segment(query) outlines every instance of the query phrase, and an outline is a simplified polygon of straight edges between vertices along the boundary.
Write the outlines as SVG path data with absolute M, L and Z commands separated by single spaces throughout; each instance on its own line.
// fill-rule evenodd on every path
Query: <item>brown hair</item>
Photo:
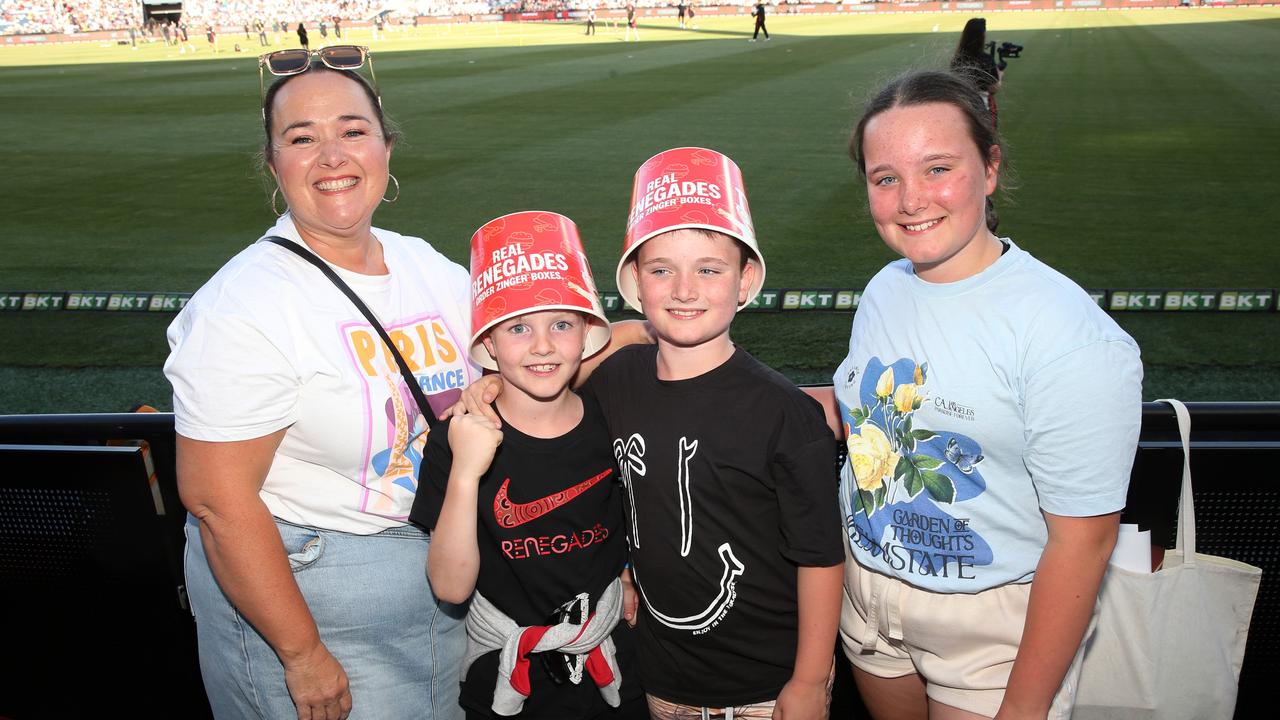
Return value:
M 273 154 L 272 127 L 274 116 L 274 101 L 279 91 L 290 81 L 306 73 L 325 72 L 338 74 L 349 79 L 359 85 L 373 108 L 385 142 L 390 145 L 400 140 L 402 134 L 394 122 L 384 115 L 378 95 L 362 75 L 352 70 L 342 70 L 330 68 L 318 60 L 313 60 L 306 72 L 279 77 L 269 86 L 264 96 L 262 109 L 264 134 L 264 144 L 262 148 L 261 165 L 270 166 Z
M 995 157 L 994 148 L 998 148 L 1003 170 L 1005 157 L 1003 142 L 991 122 L 991 114 L 975 86 L 968 80 L 956 74 L 942 71 L 917 71 L 904 74 L 891 81 L 871 98 L 849 140 L 848 151 L 859 171 L 865 178 L 866 166 L 863 145 L 865 128 L 873 117 L 896 107 L 939 103 L 948 104 L 958 109 L 964 117 L 969 134 L 985 164 L 989 166 Z M 992 204 L 987 202 L 986 221 L 988 228 L 994 231 L 999 221 Z
M 723 238 L 729 240 L 733 246 L 738 249 L 740 256 L 739 272 L 744 272 L 749 262 L 754 256 L 745 243 L 726 233 L 708 228 L 673 228 L 653 237 L 658 237 L 679 230 L 684 230 L 712 240 Z M 630 261 L 638 263 L 638 251 Z

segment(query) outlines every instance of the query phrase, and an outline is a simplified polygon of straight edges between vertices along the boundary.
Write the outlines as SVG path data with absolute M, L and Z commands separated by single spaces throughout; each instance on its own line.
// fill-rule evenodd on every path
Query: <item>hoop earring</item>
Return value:
M 394 197 L 388 199 L 385 195 L 382 201 L 386 203 L 393 203 L 397 201 L 400 195 L 400 184 L 394 175 L 389 173 L 389 179 L 395 186 L 395 193 Z
M 276 216 L 277 217 L 281 217 L 285 211 L 282 211 L 277 208 L 277 201 L 280 191 L 278 184 L 273 190 L 271 197 L 271 208 Z M 288 208 L 286 203 L 286 212 Z

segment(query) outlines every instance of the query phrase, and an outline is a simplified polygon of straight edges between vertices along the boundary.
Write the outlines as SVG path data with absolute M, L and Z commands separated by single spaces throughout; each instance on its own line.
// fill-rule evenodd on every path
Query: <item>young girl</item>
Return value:
M 472 598 L 467 623 L 469 641 L 460 700 L 469 718 L 515 717 L 553 720 L 646 717 L 645 702 L 631 667 L 634 645 L 624 612 L 623 572 L 627 553 L 620 486 L 609 436 L 599 407 L 569 389 L 584 357 L 595 355 L 609 342 L 610 332 L 572 221 L 551 212 L 524 212 L 498 218 L 478 230 L 472 241 L 473 336 L 470 355 L 477 364 L 499 371 L 507 389 L 496 402 L 502 429 L 480 414 L 456 416 L 429 435 L 424 455 L 424 471 L 410 519 L 433 530 L 428 566 L 432 586 L 438 597 L 457 604 Z
M 852 157 L 865 178 L 871 216 L 883 241 L 904 258 L 885 267 L 869 283 L 855 317 L 848 355 L 833 377 L 850 453 L 842 475 L 841 502 L 849 539 L 841 633 L 861 695 L 875 718 L 1068 717 L 1084 641 L 1088 635 L 1098 590 L 1116 535 L 1140 425 L 1142 367 L 1137 346 L 1076 284 L 987 227 L 984 202 L 997 187 L 1004 155 L 988 111 L 973 84 L 946 72 L 920 72 L 897 78 L 871 100 L 849 143 Z

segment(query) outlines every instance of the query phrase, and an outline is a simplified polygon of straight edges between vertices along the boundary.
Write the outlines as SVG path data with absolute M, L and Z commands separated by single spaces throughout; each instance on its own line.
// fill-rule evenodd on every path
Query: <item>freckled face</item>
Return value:
M 309 71 L 285 84 L 274 98 L 271 167 L 302 235 L 318 238 L 362 238 L 368 235 L 372 216 L 386 190 L 391 149 L 383 137 L 374 108 L 365 92 L 353 81 L 334 72 Z
M 968 124 L 961 110 L 946 102 L 894 107 L 872 118 L 864 128 L 863 149 L 867 171 L 866 181 L 871 215 L 881 237 L 889 247 L 912 262 L 918 276 L 930 282 L 953 282 L 980 272 L 998 252 L 999 242 L 985 227 L 985 200 L 996 188 L 1000 160 L 998 147 L 994 149 L 991 163 L 985 162 L 969 133 Z

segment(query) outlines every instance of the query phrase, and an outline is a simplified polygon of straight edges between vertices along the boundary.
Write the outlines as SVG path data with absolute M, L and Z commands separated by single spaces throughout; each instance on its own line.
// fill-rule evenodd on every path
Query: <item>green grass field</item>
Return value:
M 948 14 L 863 17 L 770 17 L 771 43 L 748 43 L 750 19 L 705 19 L 696 33 L 674 30 L 674 19 L 642 26 L 643 42 L 625 43 L 609 28 L 588 39 L 577 25 L 486 25 L 424 28 L 373 44 L 385 106 L 408 136 L 391 160 L 403 196 L 377 213 L 375 224 L 425 238 L 464 263 L 471 231 L 489 218 L 518 209 L 555 209 L 578 221 L 601 287 L 611 288 L 634 169 L 653 153 L 678 144 L 714 147 L 735 158 L 743 170 L 772 286 L 859 287 L 890 258 L 868 219 L 863 191 L 843 148 L 858 107 L 872 88 L 903 69 L 944 66 L 967 15 Z M 1023 43 L 1028 51 L 1012 63 L 998 99 L 1017 188 L 1000 200 L 1003 233 L 1087 287 L 1280 287 L 1280 251 L 1276 231 L 1280 146 L 1280 8 L 1190 11 L 1005 13 L 988 16 L 990 39 Z M 267 190 L 252 161 L 260 140 L 256 58 L 227 51 L 212 59 L 201 39 L 194 57 L 155 45 L 136 50 L 110 45 L 0 48 L 0 131 L 10 140 L 1 195 L 0 290 L 192 290 L 272 222 Z M 0 313 L 0 412 L 119 411 L 138 401 L 169 408 L 169 391 L 161 373 L 168 316 L 56 313 Z M 1192 400 L 1280 400 L 1280 314 L 1120 315 L 1144 349 L 1147 398 L 1173 395 Z M 849 315 L 762 315 L 740 317 L 733 333 L 738 342 L 800 382 L 828 379 L 847 346 Z

